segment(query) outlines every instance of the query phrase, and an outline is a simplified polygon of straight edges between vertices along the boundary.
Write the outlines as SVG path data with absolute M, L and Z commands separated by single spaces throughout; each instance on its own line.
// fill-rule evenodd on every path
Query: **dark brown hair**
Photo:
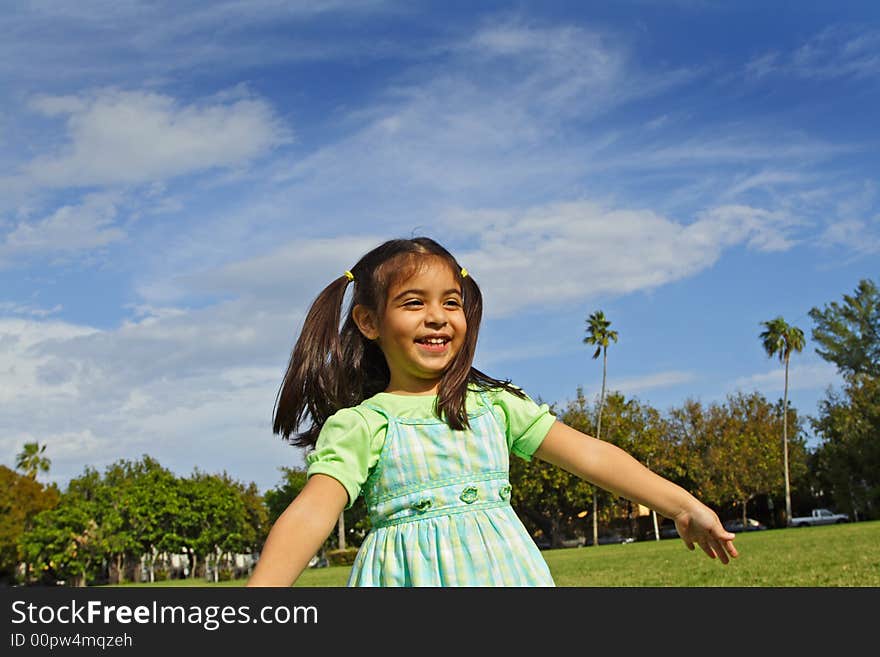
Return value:
M 390 239 L 364 255 L 350 270 L 354 278 L 354 289 L 345 320 L 340 330 L 341 309 L 350 279 L 344 274 L 332 282 L 316 297 L 308 312 L 300 335 L 293 349 L 281 387 L 276 398 L 272 430 L 299 447 L 314 446 L 326 419 L 341 409 L 354 406 L 386 388 L 390 379 L 390 373 L 384 356 L 377 344 L 362 335 L 352 316 L 354 305 L 363 305 L 380 317 L 384 312 L 388 290 L 397 282 L 408 279 L 424 265 L 425 257 L 440 258 L 448 264 L 461 284 L 464 310 L 467 328 L 464 344 L 442 377 L 434 409 L 436 416 L 443 419 L 453 429 L 469 428 L 465 399 L 469 385 L 484 390 L 503 388 L 520 397 L 526 396 L 508 381 L 496 380 L 472 367 L 482 314 L 482 294 L 472 275 L 461 276 L 461 267 L 446 249 L 430 238 Z M 302 431 L 298 430 L 309 421 L 310 426 Z

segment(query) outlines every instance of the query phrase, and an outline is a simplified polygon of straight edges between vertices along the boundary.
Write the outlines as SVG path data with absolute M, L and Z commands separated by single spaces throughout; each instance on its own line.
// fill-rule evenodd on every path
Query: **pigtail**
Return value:
M 482 312 L 482 293 L 473 279 L 464 269 L 459 272 L 467 331 L 465 341 L 442 380 L 439 388 L 435 406 L 436 416 L 444 418 L 450 427 L 459 430 L 469 428 L 469 423 L 465 402 L 468 386 L 471 381 L 471 364 L 475 355 Z
M 315 299 L 306 316 L 301 333 L 292 352 L 282 384 L 277 394 L 273 422 L 273 433 L 279 434 L 296 446 L 313 446 L 326 419 L 340 409 L 348 405 L 352 396 L 348 378 L 350 372 L 345 371 L 342 346 L 339 329 L 341 308 L 350 278 L 344 274 L 327 286 Z M 298 428 L 306 421 L 306 414 L 311 418 L 312 427 L 299 433 Z
M 462 269 L 460 274 L 465 317 L 467 325 L 466 340 L 441 382 L 435 404 L 435 412 L 438 417 L 443 418 L 452 429 L 460 430 L 469 428 L 468 412 L 465 404 L 468 387 L 472 386 L 482 390 L 503 389 L 521 398 L 526 398 L 525 393 L 510 384 L 510 380 L 498 380 L 483 373 L 472 366 L 477 346 L 483 307 L 481 290 L 470 273 Z

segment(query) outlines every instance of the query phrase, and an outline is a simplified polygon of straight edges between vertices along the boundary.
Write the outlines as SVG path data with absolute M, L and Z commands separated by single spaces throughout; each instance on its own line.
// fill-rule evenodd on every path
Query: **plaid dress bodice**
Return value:
M 553 581 L 542 556 L 510 505 L 509 454 L 504 431 L 484 395 L 482 405 L 469 417 L 470 429 L 454 430 L 437 418 L 396 418 L 377 405 L 364 404 L 387 418 L 388 424 L 383 448 L 362 489 L 372 528 L 358 552 L 349 580 L 351 586 L 553 586 Z

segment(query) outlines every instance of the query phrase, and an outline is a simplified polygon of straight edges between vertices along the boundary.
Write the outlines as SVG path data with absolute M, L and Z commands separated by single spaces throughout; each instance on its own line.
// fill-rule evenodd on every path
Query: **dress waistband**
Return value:
M 475 476 L 450 483 L 448 480 L 438 482 L 436 486 L 426 485 L 392 497 L 386 496 L 373 503 L 368 503 L 368 510 L 372 527 L 379 528 L 444 515 L 448 515 L 476 510 L 510 505 L 511 487 L 506 473 L 492 473 Z

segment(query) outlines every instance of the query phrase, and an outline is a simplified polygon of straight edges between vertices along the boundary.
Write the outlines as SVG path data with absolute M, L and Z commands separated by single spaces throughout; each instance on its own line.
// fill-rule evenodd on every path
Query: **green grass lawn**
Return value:
M 579 587 L 789 587 L 811 586 L 824 587 L 880 586 L 880 520 L 832 526 L 771 530 L 739 534 L 735 542 L 741 556 L 726 566 L 707 557 L 699 548 L 690 553 L 679 539 L 542 551 L 558 586 Z M 349 572 L 349 566 L 305 570 L 295 585 L 299 587 L 329 587 L 344 586 Z M 206 585 L 203 580 L 160 582 L 149 586 Z M 228 586 L 243 586 L 244 579 L 218 584 Z

